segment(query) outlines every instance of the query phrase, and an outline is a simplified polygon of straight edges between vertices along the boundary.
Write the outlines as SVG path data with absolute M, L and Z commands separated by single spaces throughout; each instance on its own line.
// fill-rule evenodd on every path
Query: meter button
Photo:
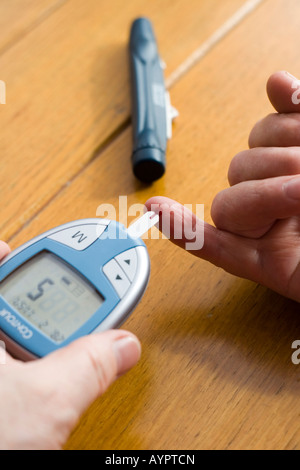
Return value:
M 50 239 L 56 241 L 60 243 L 68 246 L 76 250 L 81 251 L 85 249 L 95 242 L 102 234 L 108 225 L 94 224 L 88 224 L 86 225 L 81 225 L 75 226 L 58 231 L 47 237 Z
M 106 264 L 103 268 L 104 273 L 112 285 L 120 298 L 124 297 L 131 284 L 128 279 L 124 272 L 118 263 L 113 259 Z
M 131 282 L 133 282 L 137 269 L 137 254 L 135 248 L 126 251 L 122 253 L 115 257 L 116 260 L 124 271 Z

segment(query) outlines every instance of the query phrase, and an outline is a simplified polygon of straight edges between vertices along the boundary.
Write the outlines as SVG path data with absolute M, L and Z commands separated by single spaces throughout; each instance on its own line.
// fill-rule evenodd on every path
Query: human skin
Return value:
M 228 174 L 230 186 L 216 195 L 211 210 L 214 226 L 199 220 L 176 201 L 158 196 L 147 201 L 146 206 L 149 210 L 153 209 L 162 216 L 171 214 L 171 241 L 184 249 L 191 238 L 175 239 L 172 234 L 175 224 L 204 228 L 204 246 L 199 250 L 192 250 L 192 254 L 211 262 L 231 273 L 260 283 L 296 301 L 300 301 L 300 242 L 300 104 L 293 104 L 292 97 L 296 90 L 291 87 L 296 80 L 286 72 L 278 72 L 270 77 L 267 84 L 267 91 L 271 102 L 277 112 L 266 117 L 255 125 L 249 136 L 249 149 L 241 152 L 232 159 Z M 94 400 L 101 395 L 118 376 L 126 372 L 139 360 L 141 349 L 138 339 L 130 333 L 122 330 L 112 330 L 107 332 L 82 338 L 68 346 L 42 359 L 24 364 L 6 355 L 6 364 L 0 365 L 0 449 L 61 449 L 81 415 Z M 9 248 L 4 242 L 0 242 L 0 259 L 9 253 Z
M 191 250 L 192 254 L 208 261 L 235 275 L 257 282 L 289 298 L 300 301 L 300 118 L 300 106 L 294 96 L 300 88 L 300 83 L 287 72 L 277 72 L 270 77 L 267 83 L 267 92 L 270 100 L 277 112 L 267 116 L 255 125 L 249 136 L 249 149 L 242 151 L 233 158 L 228 173 L 229 187 L 217 194 L 212 203 L 211 214 L 214 226 L 197 219 L 195 215 L 185 210 L 182 205 L 173 200 L 159 196 L 149 199 L 146 203 L 146 207 L 159 213 L 162 221 L 164 217 L 171 219 L 171 241 L 184 249 L 191 240 L 186 238 L 176 239 L 172 234 L 175 226 L 186 224 L 204 230 L 204 246 L 198 250 Z
M 41 359 L 25 363 L 14 359 L 7 352 L 5 364 L 0 364 L 0 449 L 11 450 L 54 450 L 62 448 L 82 414 L 95 399 L 101 396 L 114 381 L 136 364 L 140 357 L 141 347 L 137 338 L 132 334 L 124 330 L 111 330 L 104 333 L 86 336 L 59 350 Z M 0 259 L 9 253 L 9 248 L 4 242 L 0 242 Z

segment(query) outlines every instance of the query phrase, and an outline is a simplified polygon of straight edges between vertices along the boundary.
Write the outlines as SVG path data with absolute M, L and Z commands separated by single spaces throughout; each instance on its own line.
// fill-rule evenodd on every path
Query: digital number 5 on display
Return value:
M 60 343 L 66 339 L 93 315 L 104 301 L 103 297 L 97 292 L 95 288 L 61 260 L 51 253 L 44 251 L 32 258 L 12 273 L 3 283 L 0 290 L 2 296 L 18 313 L 28 320 L 38 329 L 55 342 Z
M 51 230 L 32 240 L 11 253 L 0 265 L 0 339 L 5 341 L 7 350 L 20 359 L 27 360 L 41 357 L 67 344 L 81 336 L 120 326 L 138 303 L 146 288 L 149 279 L 150 265 L 148 253 L 144 242 L 129 229 L 115 221 L 100 219 L 85 219 L 66 224 Z M 144 232 L 158 221 L 150 212 L 141 219 L 147 219 L 142 223 Z

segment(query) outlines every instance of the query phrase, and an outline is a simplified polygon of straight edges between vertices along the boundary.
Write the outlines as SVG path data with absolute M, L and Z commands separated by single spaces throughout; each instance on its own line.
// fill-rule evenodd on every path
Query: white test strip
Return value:
M 139 238 L 144 234 L 151 228 L 158 223 L 159 219 L 159 215 L 157 214 L 153 211 L 148 211 L 142 216 L 137 220 L 131 224 L 129 228 L 127 229 L 129 236 L 135 239 L 135 238 Z

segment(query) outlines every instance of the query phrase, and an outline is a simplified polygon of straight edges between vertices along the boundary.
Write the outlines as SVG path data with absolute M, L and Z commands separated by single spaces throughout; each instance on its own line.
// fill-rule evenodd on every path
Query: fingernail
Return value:
M 293 199 L 300 200 L 300 177 L 296 177 L 292 179 L 283 184 L 283 189 L 288 197 Z
M 290 77 L 290 78 L 294 80 L 299 81 L 299 79 L 291 74 L 289 72 L 285 71 L 285 74 Z
M 1 241 L 0 242 L 0 259 L 10 253 L 10 248 L 5 242 Z
M 137 338 L 132 336 L 128 336 L 122 338 L 115 341 L 113 347 L 117 363 L 117 374 L 120 375 L 124 373 L 133 367 L 137 363 L 140 358 L 141 354 L 141 347 L 140 343 Z

